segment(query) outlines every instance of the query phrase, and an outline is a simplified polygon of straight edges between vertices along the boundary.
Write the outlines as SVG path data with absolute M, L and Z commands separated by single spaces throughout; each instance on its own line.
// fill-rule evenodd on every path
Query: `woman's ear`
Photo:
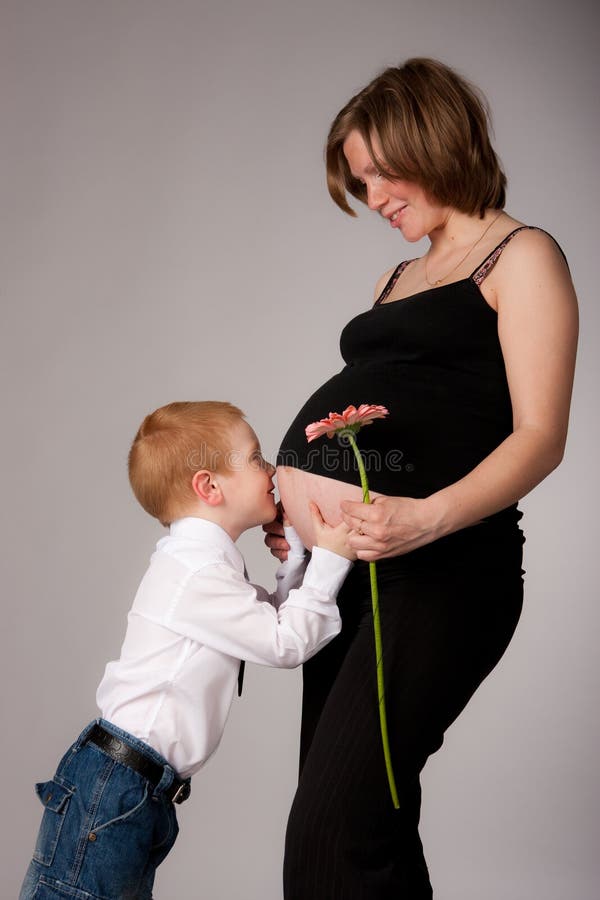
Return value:
M 215 474 L 207 470 L 199 470 L 194 475 L 191 482 L 193 491 L 203 502 L 212 507 L 220 505 L 223 500 L 223 495 L 220 487 L 215 478 Z

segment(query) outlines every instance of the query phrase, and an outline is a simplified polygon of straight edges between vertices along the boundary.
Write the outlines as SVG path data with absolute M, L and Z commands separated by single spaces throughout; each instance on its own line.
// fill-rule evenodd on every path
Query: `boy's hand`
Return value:
M 357 560 L 357 553 L 348 545 L 347 538 L 351 529 L 342 521 L 337 527 L 329 526 L 323 519 L 319 507 L 314 501 L 310 501 L 309 506 L 315 534 L 315 545 L 322 548 L 329 550 L 345 558 L 353 561 Z
M 264 541 L 273 556 L 281 562 L 286 561 L 290 547 L 284 536 L 283 521 L 284 511 L 280 500 L 277 505 L 278 513 L 276 519 L 269 523 L 262 526 L 265 536 Z

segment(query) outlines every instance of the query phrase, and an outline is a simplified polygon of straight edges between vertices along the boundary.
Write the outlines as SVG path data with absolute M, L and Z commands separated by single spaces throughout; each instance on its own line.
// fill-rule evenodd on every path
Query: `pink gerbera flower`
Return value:
M 305 430 L 308 443 L 326 434 L 330 439 L 336 432 L 345 429 L 349 429 L 356 433 L 363 426 L 371 424 L 374 420 L 383 418 L 389 414 L 388 408 L 380 405 L 362 404 L 357 408 L 351 404 L 341 413 L 330 412 L 329 416 L 307 426 Z
M 362 426 L 371 424 L 375 419 L 383 418 L 389 414 L 387 408 L 381 405 L 363 404 L 358 407 L 348 406 L 341 414 L 330 412 L 328 417 L 308 425 L 305 430 L 308 443 L 326 434 L 330 438 L 337 433 L 343 433 L 354 451 L 358 465 L 363 493 L 363 503 L 370 504 L 368 481 L 365 466 L 356 441 L 356 435 Z M 383 656 L 376 563 L 372 560 L 369 564 L 375 645 L 378 701 L 382 744 L 389 786 L 394 807 L 399 809 L 399 800 L 393 770 L 388 736 L 383 667 Z M 364 531 L 358 530 L 359 535 L 364 535 Z

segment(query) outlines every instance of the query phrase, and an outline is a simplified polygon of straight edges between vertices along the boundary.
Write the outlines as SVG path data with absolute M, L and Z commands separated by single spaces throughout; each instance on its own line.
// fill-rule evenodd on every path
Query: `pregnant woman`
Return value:
M 518 222 L 504 211 L 506 179 L 490 141 L 485 102 L 476 88 L 443 64 L 430 59 L 415 59 L 385 71 L 347 103 L 333 122 L 326 147 L 329 193 L 341 209 L 354 216 L 346 194 L 361 200 L 410 243 L 428 237 L 431 245 L 423 257 L 403 261 L 377 282 L 374 306 L 350 321 L 340 335 L 345 367 L 312 395 L 287 431 L 279 454 L 278 483 L 284 508 L 308 547 L 312 546 L 308 500 L 315 499 L 331 524 L 345 518 L 359 559 L 339 595 L 343 632 L 304 667 L 300 780 L 288 823 L 284 880 L 286 900 L 422 900 L 433 897 L 419 833 L 420 773 L 428 757 L 442 746 L 444 733 L 505 652 L 520 617 L 523 595 L 521 512 L 516 503 L 557 467 L 564 455 L 578 335 L 577 303 L 564 255 L 553 238 L 540 228 Z M 333 438 L 307 443 L 304 428 L 313 421 L 362 403 L 384 404 L 390 415 L 361 430 L 357 440 L 366 460 L 374 502 L 364 506 L 351 452 Z M 377 559 L 389 738 L 400 809 L 391 802 L 380 735 L 368 564 Z M 282 559 L 288 550 L 280 523 L 265 526 L 270 552 Z

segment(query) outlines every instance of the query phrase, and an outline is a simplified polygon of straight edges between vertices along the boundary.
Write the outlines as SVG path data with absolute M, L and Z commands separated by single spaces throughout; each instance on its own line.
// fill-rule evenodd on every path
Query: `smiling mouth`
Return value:
M 389 218 L 390 222 L 395 222 L 400 214 L 406 207 L 406 205 L 404 205 L 404 206 L 394 212 Z

